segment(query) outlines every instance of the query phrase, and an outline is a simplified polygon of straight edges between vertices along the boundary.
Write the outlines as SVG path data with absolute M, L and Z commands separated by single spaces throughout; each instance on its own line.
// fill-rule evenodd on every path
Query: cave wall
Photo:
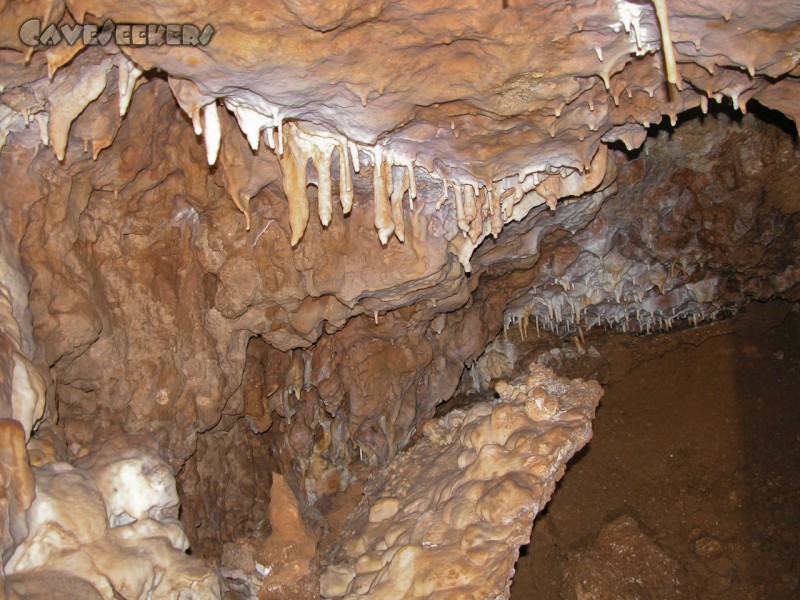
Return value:
M 749 299 L 796 295 L 797 238 L 796 149 L 791 136 L 752 115 L 740 120 L 725 112 L 662 131 L 632 156 L 618 149 L 611 156 L 617 182 L 604 192 L 562 204 L 555 214 L 542 206 L 508 228 L 510 235 L 486 242 L 474 255 L 475 272 L 450 284 L 451 297 L 424 299 L 401 309 L 352 317 L 337 328 L 327 321 L 317 325 L 315 344 L 297 340 L 299 348 L 283 350 L 268 329 L 279 327 L 278 341 L 292 328 L 288 308 L 304 319 L 314 299 L 301 270 L 287 268 L 290 252 L 285 222 L 273 221 L 255 245 L 232 224 L 238 215 L 200 161 L 185 157 L 182 168 L 153 174 L 139 194 L 122 183 L 116 199 L 102 181 L 71 178 L 70 186 L 93 190 L 79 219 L 64 219 L 71 193 L 49 194 L 37 201 L 21 251 L 33 272 L 31 301 L 43 349 L 64 349 L 54 363 L 60 422 L 75 452 L 94 437 L 120 431 L 153 435 L 166 447 L 179 476 L 188 529 L 199 551 L 249 532 L 270 531 L 264 513 L 269 500 L 270 471 L 283 472 L 305 504 L 347 487 L 352 460 L 382 465 L 411 438 L 415 426 L 455 391 L 465 367 L 471 367 L 486 345 L 517 312 L 547 291 L 565 296 L 563 327 L 569 327 L 570 293 L 591 288 L 580 282 L 598 281 L 604 294 L 596 306 L 617 306 L 613 278 L 627 300 L 631 331 L 640 327 L 634 316 L 646 297 L 682 308 L 703 284 L 713 295 L 705 312 L 696 304 L 695 315 L 708 317 L 723 307 L 732 311 Z M 201 157 L 203 148 L 181 121 L 162 132 L 154 153 L 187 143 Z M 133 181 L 164 161 L 161 154 L 147 162 L 124 163 Z M 592 326 L 593 306 L 586 292 L 572 301 L 584 307 L 584 326 Z M 167 93 L 156 106 L 173 115 L 179 110 Z M 142 131 L 123 127 L 114 148 Z M 329 256 L 328 231 L 319 237 L 320 255 Z M 371 236 L 344 236 L 338 241 L 355 240 L 378 245 Z M 121 174 L 121 164 L 111 163 L 96 171 Z M 269 247 L 261 240 L 273 229 L 278 232 Z M 539 316 L 544 331 L 548 310 L 542 304 Z M 98 176 L 87 161 L 85 178 Z M 304 275 L 313 277 L 314 261 Z M 135 201 L 119 202 L 128 193 Z
M 90 442 L 123 433 L 149 436 L 164 450 L 178 478 L 187 530 L 198 553 L 213 555 L 218 544 L 272 528 L 266 515 L 274 472 L 280 472 L 305 509 L 322 496 L 347 488 L 355 462 L 376 468 L 392 460 L 505 326 L 561 328 L 561 332 L 603 325 L 637 331 L 672 327 L 672 321 L 713 318 L 754 298 L 797 296 L 797 147 L 791 136 L 742 113 L 760 103 L 796 119 L 800 8 L 789 1 L 760 6 L 743 1 L 714 4 L 672 0 L 664 16 L 656 4 L 619 1 L 464 3 L 345 1 L 327 5 L 287 1 L 233 6 L 102 2 L 6 3 L 0 13 L 0 163 L 4 261 L 16 291 L 6 296 L 22 337 L 10 343 L 39 383 L 24 417 L 4 403 L 2 416 L 24 421 L 26 436 L 45 415 L 74 458 L 88 451 Z M 213 23 L 216 33 L 207 46 L 24 46 L 17 30 L 31 16 L 53 24 L 85 21 Z M 713 115 L 683 124 L 689 110 Z M 663 121 L 660 134 L 648 140 L 647 129 Z M 6 359 L 2 382 L 14 381 Z
M 690 113 L 678 128 L 666 127 L 655 130 L 641 151 L 617 151 L 619 191 L 607 199 L 588 225 L 570 236 L 544 240 L 529 288 L 509 301 L 503 328 L 517 330 L 523 335 L 532 335 L 535 329 L 574 334 L 597 327 L 640 333 L 666 331 L 681 324 L 694 325 L 732 314 L 753 299 L 797 298 L 798 220 L 799 205 L 796 138 L 792 126 L 777 113 L 761 110 L 746 116 L 722 110 L 707 116 Z

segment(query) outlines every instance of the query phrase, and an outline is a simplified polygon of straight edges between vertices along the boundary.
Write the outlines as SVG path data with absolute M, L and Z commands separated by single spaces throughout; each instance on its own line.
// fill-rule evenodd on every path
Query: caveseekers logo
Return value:
M 40 45 L 53 46 L 63 43 L 73 45 L 80 40 L 86 45 L 106 45 L 112 40 L 119 46 L 159 46 L 164 45 L 205 46 L 210 42 L 215 32 L 214 28 L 207 24 L 202 29 L 191 24 L 117 24 L 107 19 L 102 26 L 95 24 L 63 24 L 59 26 L 51 24 L 42 31 L 40 19 L 30 19 L 23 23 L 19 32 L 20 41 L 33 48 Z

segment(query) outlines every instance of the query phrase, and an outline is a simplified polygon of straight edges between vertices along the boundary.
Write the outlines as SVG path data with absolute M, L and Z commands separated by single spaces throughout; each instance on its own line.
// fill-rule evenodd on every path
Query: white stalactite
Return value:
M 376 145 L 371 151 L 374 159 L 373 186 L 375 216 L 374 221 L 382 246 L 386 245 L 395 228 L 395 225 L 391 217 L 391 209 L 389 201 L 387 188 L 391 181 L 391 165 L 385 159 L 383 149 L 380 145 Z
M 203 134 L 206 151 L 207 161 L 210 166 L 215 164 L 219 151 L 221 140 L 221 128 L 218 110 L 216 101 L 208 104 L 203 107 L 203 113 L 204 129 Z
M 124 117 L 127 111 L 138 79 L 144 71 L 124 55 L 120 54 L 117 61 L 118 79 L 119 113 L 121 117 Z

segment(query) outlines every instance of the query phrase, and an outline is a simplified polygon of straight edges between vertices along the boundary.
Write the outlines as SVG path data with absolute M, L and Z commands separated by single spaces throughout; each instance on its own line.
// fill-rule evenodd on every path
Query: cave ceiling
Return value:
M 487 477 L 460 490 L 464 468 L 490 437 L 490 453 L 510 439 L 503 418 L 519 429 L 507 460 L 509 499 L 542 508 L 570 456 L 589 439 L 599 388 L 586 393 L 578 434 L 551 437 L 570 451 L 541 459 L 540 473 L 515 479 L 545 421 L 561 432 L 558 398 L 571 387 L 546 373 L 550 414 L 541 416 L 543 394 L 534 374 L 505 390 L 515 408 L 485 406 L 430 424 L 435 408 L 465 386 L 488 389 L 500 333 L 521 339 L 546 331 L 579 336 L 597 326 L 643 334 L 724 317 L 754 298 L 800 299 L 800 182 L 796 128 L 800 115 L 800 2 L 731 0 L 498 0 L 159 2 L 0 0 L 0 437 L 0 464 L 9 475 L 0 540 L 4 563 L 19 571 L 41 569 L 52 555 L 67 573 L 73 548 L 41 546 L 50 525 L 25 521 L 47 511 L 69 520 L 62 487 L 69 477 L 87 509 L 81 543 L 90 557 L 137 555 L 135 540 L 172 537 L 162 562 L 177 569 L 161 590 L 165 596 L 190 585 L 218 598 L 221 584 L 203 562 L 182 554 L 190 542 L 198 557 L 222 560 L 223 584 L 256 596 L 265 578 L 252 557 L 296 547 L 302 586 L 286 564 L 280 576 L 306 593 L 320 583 L 310 507 L 355 482 L 354 472 L 394 465 L 380 476 L 396 497 L 384 502 L 376 483 L 349 523 L 352 537 L 329 549 L 323 585 L 331 598 L 382 585 L 373 568 L 404 570 L 379 545 L 417 544 L 415 529 L 395 529 L 412 517 L 436 524 L 443 541 L 492 563 L 487 518 L 505 532 L 500 563 L 508 577 L 536 510 L 509 529 Z M 153 483 L 151 505 L 129 508 L 110 485 L 132 460 Z M 439 485 L 428 452 L 446 452 L 449 487 L 432 499 L 426 486 L 416 502 L 388 473 Z M 423 584 L 424 577 L 398 575 L 382 597 Z M 114 564 L 90 582 L 102 597 L 111 597 L 102 577 L 126 579 Z M 291 509 L 291 522 L 275 528 L 273 494 Z M 422 436 L 419 464 L 402 450 Z M 483 495 L 486 515 L 472 515 L 469 503 Z M 7 585 L 35 589 L 24 573 Z M 99 497 L 120 509 L 104 516 Z M 491 588 L 508 594 L 505 574 Z M 86 580 L 68 580 L 87 597 Z M 399 557 L 416 562 L 417 546 Z
M 606 176 L 606 145 L 620 139 L 630 150 L 641 145 L 647 128 L 695 107 L 728 101 L 743 112 L 751 98 L 797 119 L 798 7 L 795 2 L 663 2 L 601 1 L 471 3 L 348 1 L 321 4 L 286 0 L 281 2 L 207 3 L 32 2 L 7 4 L 3 11 L 3 94 L 2 139 L 14 135 L 21 143 L 49 145 L 61 163 L 70 164 L 90 149 L 93 158 L 112 142 L 137 88 L 150 79 L 163 77 L 205 146 L 207 162 L 225 171 L 225 190 L 243 214 L 243 229 L 251 228 L 250 202 L 275 176 L 264 162 L 280 161 L 293 247 L 301 241 L 311 212 L 326 226 L 331 222 L 334 197 L 346 214 L 353 206 L 354 178 L 371 177 L 375 229 L 384 247 L 392 236 L 405 241 L 403 212 L 411 211 L 420 187 L 427 187 L 423 200 L 452 205 L 449 246 L 469 271 L 472 252 L 487 235 L 497 235 L 505 222 L 523 217 L 533 206 L 595 190 Z M 251 149 L 247 157 L 219 150 L 225 130 L 239 126 Z M 70 45 L 66 26 L 75 22 L 99 25 Z M 107 22 L 142 25 L 139 29 L 120 27 L 103 37 L 102 25 Z M 309 207 L 306 183 L 316 185 L 316 206 Z M 90 104 L 95 118 L 72 125 Z M 161 24 L 177 24 L 174 35 L 154 30 Z M 368 175 L 358 174 L 362 163 L 373 166 Z M 185 26 L 194 26 L 200 37 L 188 36 Z M 61 30 L 47 30 L 49 23 L 62 24 Z M 55 45 L 26 45 L 43 39 Z

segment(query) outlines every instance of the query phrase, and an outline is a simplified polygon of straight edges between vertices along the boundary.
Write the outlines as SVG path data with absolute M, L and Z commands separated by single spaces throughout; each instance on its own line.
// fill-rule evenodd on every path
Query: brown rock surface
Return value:
M 572 556 L 562 587 L 562 597 L 569 600 L 590 598 L 599 600 L 614 599 L 621 597 L 635 599 L 669 599 L 690 597 L 692 592 L 687 571 L 643 532 L 640 526 L 632 516 L 626 514 L 604 527 L 593 544 Z
M 528 292 L 510 303 L 505 315 L 505 328 L 517 325 L 521 333 L 531 335 L 535 328 L 575 332 L 600 326 L 638 332 L 668 330 L 681 321 L 694 325 L 730 313 L 754 298 L 763 299 L 776 295 L 793 299 L 798 297 L 796 265 L 799 258 L 796 239 L 800 225 L 800 201 L 795 140 L 750 115 L 740 119 L 725 113 L 688 121 L 673 135 L 665 130 L 645 144 L 645 151 L 620 165 L 620 192 L 606 200 L 590 224 L 567 240 L 546 241 L 541 250 L 548 260 L 539 262 Z
M 440 403 L 449 398 L 504 325 L 576 333 L 601 325 L 641 332 L 722 316 L 754 298 L 798 297 L 796 145 L 774 127 L 734 112 L 767 106 L 798 122 L 800 8 L 791 0 L 770 3 L 614 0 L 467 2 L 344 0 L 322 4 L 298 0 L 236 3 L 78 1 L 22 2 L 0 3 L 0 180 L 0 352 L 0 417 L 21 422 L 31 462 L 41 468 L 85 455 L 121 434 L 144 436 L 166 452 L 183 501 L 185 526 L 198 554 L 216 559 L 223 544 L 276 531 L 269 512 L 274 472 L 282 475 L 309 520 L 317 500 L 346 489 L 363 465 L 375 470 L 391 462 Z M 190 23 L 215 29 L 206 45 L 23 44 L 19 28 L 30 19 L 59 26 L 63 38 L 75 23 Z M 711 99 L 736 116 L 673 127 L 690 110 L 708 112 Z M 657 140 L 647 133 L 668 115 Z M 4 551 L 15 535 L 2 527 Z M 758 111 L 786 129 L 788 122 Z
M 423 438 L 409 450 L 397 456 L 365 488 L 364 497 L 343 530 L 342 539 L 328 551 L 326 567 L 321 577 L 320 590 L 323 597 L 428 598 L 433 596 L 471 598 L 507 598 L 520 546 L 528 542 L 533 519 L 548 501 L 569 460 L 591 438 L 591 422 L 602 392 L 597 383 L 560 379 L 547 369 L 531 364 L 529 374 L 513 381 L 498 383 L 499 400 L 452 411 L 444 417 L 425 423 Z
M 24 515 L 35 498 L 34 481 L 25 447 L 25 433 L 19 422 L 9 419 L 1 419 L 0 424 L 0 477 L 2 477 L 2 488 L 0 492 L 0 512 L 2 527 L 0 531 L 0 548 L 3 564 L 8 559 L 16 546 L 29 533 Z
M 222 557 L 222 574 L 230 588 L 249 598 L 300 600 L 317 595 L 318 585 L 316 548 L 316 539 L 303 520 L 298 503 L 290 487 L 280 475 L 275 475 L 272 483 L 269 514 L 272 531 L 267 539 L 243 539 L 225 546 Z

